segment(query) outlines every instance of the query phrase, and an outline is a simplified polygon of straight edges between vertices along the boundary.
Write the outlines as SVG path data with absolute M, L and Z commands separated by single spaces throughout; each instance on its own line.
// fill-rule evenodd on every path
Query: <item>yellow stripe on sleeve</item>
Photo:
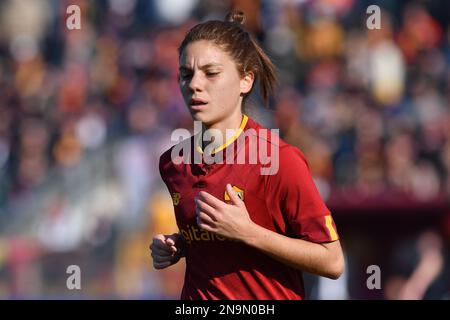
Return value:
M 333 225 L 333 223 L 331 215 L 327 215 L 326 217 L 325 215 L 325 224 L 327 228 L 331 238 L 331 241 L 335 241 L 338 240 L 338 236 L 336 231 Z

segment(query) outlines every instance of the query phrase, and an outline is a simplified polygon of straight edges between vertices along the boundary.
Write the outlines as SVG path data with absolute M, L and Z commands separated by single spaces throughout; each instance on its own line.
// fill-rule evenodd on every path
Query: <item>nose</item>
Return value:
M 202 91 L 203 85 L 202 83 L 203 81 L 199 72 L 195 72 L 189 82 L 189 89 L 191 92 L 195 92 Z

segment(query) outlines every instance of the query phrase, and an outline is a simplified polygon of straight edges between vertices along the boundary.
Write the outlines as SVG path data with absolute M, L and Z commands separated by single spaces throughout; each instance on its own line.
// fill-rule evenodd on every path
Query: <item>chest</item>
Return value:
M 257 166 L 240 165 L 238 164 L 230 165 L 224 164 L 222 165 L 205 166 L 187 165 L 176 174 L 172 175 L 168 181 L 168 185 L 173 201 L 177 224 L 180 229 L 196 225 L 196 221 L 195 204 L 194 200 L 200 191 L 205 191 L 224 202 L 229 203 L 229 198 L 226 192 L 226 185 L 231 184 L 234 190 L 244 202 L 252 220 L 261 225 L 271 226 L 271 214 L 267 210 L 265 200 L 265 190 L 263 181 L 259 175 Z

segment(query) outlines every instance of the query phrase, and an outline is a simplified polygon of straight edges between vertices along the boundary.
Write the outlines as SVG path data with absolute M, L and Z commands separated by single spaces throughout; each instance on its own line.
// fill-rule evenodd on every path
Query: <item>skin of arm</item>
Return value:
M 341 246 L 339 240 L 327 243 L 315 243 L 299 239 L 291 238 L 277 233 L 262 227 L 253 222 L 250 217 L 244 203 L 232 189 L 228 183 L 227 191 L 230 196 L 231 202 L 230 204 L 223 202 L 206 192 L 201 191 L 195 199 L 196 205 L 197 222 L 200 228 L 229 238 L 241 241 L 246 244 L 263 252 L 273 258 L 296 269 L 333 279 L 338 279 L 343 272 L 344 268 L 344 259 Z

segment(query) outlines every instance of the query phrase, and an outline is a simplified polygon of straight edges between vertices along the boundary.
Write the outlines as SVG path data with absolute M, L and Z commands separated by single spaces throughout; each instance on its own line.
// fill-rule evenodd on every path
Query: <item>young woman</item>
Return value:
M 273 64 L 254 39 L 242 26 L 245 17 L 242 12 L 228 13 L 225 21 L 208 21 L 197 25 L 188 32 L 179 49 L 180 72 L 179 77 L 180 90 L 194 120 L 202 123 L 203 133 L 208 132 L 212 138 L 202 143 L 200 133 L 180 143 L 192 146 L 188 153 L 179 156 L 191 160 L 199 156 L 201 161 L 174 161 L 174 146 L 162 155 L 160 161 L 160 173 L 172 196 L 179 233 L 170 235 L 156 235 L 150 247 L 155 269 L 163 269 L 179 261 L 182 256 L 186 258 L 186 274 L 181 299 L 305 299 L 302 271 L 334 279 L 340 276 L 344 268 L 344 259 L 335 226 L 330 212 L 321 199 L 314 184 L 305 158 L 298 149 L 271 135 L 259 134 L 265 129 L 242 112 L 246 100 L 257 80 L 266 103 L 276 84 L 276 78 Z M 243 152 L 257 152 L 264 147 L 271 150 L 279 164 L 268 174 L 261 174 L 264 164 L 234 161 Z M 258 139 L 257 149 L 250 146 L 249 139 L 239 139 L 249 131 Z M 205 162 L 206 157 L 220 154 L 225 161 Z M 230 136 L 228 129 L 235 129 L 234 134 Z

